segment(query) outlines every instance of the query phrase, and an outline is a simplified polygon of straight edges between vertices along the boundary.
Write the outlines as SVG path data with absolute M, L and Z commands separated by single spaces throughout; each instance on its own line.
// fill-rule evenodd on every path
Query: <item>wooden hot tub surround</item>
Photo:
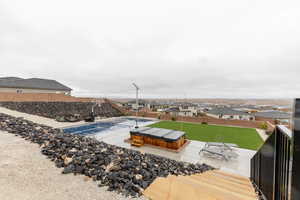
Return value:
M 158 128 L 143 127 L 139 128 L 136 128 L 130 131 L 130 136 L 131 144 L 137 146 L 141 146 L 145 144 L 148 144 L 165 148 L 177 150 L 178 149 L 184 145 L 186 141 L 185 136 L 185 132 L 166 129 Z

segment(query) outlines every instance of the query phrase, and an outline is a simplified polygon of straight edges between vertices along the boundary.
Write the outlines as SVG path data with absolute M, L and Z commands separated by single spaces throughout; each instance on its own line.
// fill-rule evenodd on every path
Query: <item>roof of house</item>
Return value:
M 198 106 L 196 104 L 188 102 L 174 102 L 170 105 L 181 106 Z
M 165 110 L 167 112 L 180 112 L 180 109 L 177 107 L 172 107 Z
M 16 88 L 33 89 L 37 89 L 56 90 L 67 91 L 71 91 L 72 89 L 60 83 L 55 80 L 44 79 L 36 78 L 32 78 L 26 79 L 15 77 L 4 77 L 0 78 L 0 87 L 11 88 Z
M 0 77 L 0 80 L 7 81 L 13 81 L 18 80 L 22 80 L 22 78 L 16 77 Z
M 140 98 L 138 102 L 140 106 L 140 104 L 146 104 L 147 102 L 145 100 L 141 99 Z M 134 99 L 135 100 L 131 100 L 125 103 L 129 104 L 136 104 L 136 100 Z
M 278 111 L 267 111 L 265 112 L 260 112 L 252 113 L 257 117 L 261 117 L 275 119 L 287 119 L 291 118 L 292 114 L 291 116 L 291 113 L 284 112 Z
M 207 113 L 217 115 L 252 115 L 250 114 L 249 113 L 236 110 L 231 109 L 226 107 L 221 107 L 223 108 L 214 108 L 211 110 L 207 111 Z

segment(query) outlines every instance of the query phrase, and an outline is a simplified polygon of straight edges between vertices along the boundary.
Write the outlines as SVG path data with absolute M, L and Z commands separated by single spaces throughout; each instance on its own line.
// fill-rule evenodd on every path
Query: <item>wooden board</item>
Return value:
M 136 135 L 134 134 L 130 134 L 130 139 L 133 140 L 143 140 L 144 145 L 145 144 L 148 144 L 161 147 L 163 148 L 167 148 L 176 150 L 181 148 L 184 144 L 185 146 L 186 141 L 184 137 L 182 137 L 176 141 L 172 142 L 168 142 L 163 139 L 155 138 L 147 136 Z
M 246 186 L 245 184 L 249 180 L 245 177 L 228 174 L 228 176 L 223 172 L 219 173 L 216 170 L 190 176 L 169 176 L 166 178 L 158 178 L 144 191 L 144 195 L 152 200 L 219 200 L 258 200 L 257 196 L 250 182 Z M 241 180 L 245 181 L 242 184 L 235 181 L 236 180 Z M 213 176 L 215 172 L 216 176 Z M 222 174 L 222 176 L 218 175 Z

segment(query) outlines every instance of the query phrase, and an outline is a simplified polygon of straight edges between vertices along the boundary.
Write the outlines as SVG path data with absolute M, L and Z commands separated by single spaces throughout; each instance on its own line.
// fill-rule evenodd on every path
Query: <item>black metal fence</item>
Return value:
M 300 128 L 300 99 L 295 99 L 295 108 L 293 122 L 293 131 L 292 131 L 284 126 L 277 126 L 272 134 L 251 160 L 251 179 L 257 190 L 259 190 L 263 198 L 269 200 L 300 200 Z

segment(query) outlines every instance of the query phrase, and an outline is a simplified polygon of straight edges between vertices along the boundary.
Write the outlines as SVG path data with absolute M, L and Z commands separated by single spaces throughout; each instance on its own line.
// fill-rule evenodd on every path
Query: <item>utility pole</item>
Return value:
M 135 128 L 138 128 L 137 118 L 138 114 L 138 110 L 139 106 L 138 101 L 138 93 L 139 87 L 134 83 L 132 83 L 133 85 L 136 89 L 136 124 Z

